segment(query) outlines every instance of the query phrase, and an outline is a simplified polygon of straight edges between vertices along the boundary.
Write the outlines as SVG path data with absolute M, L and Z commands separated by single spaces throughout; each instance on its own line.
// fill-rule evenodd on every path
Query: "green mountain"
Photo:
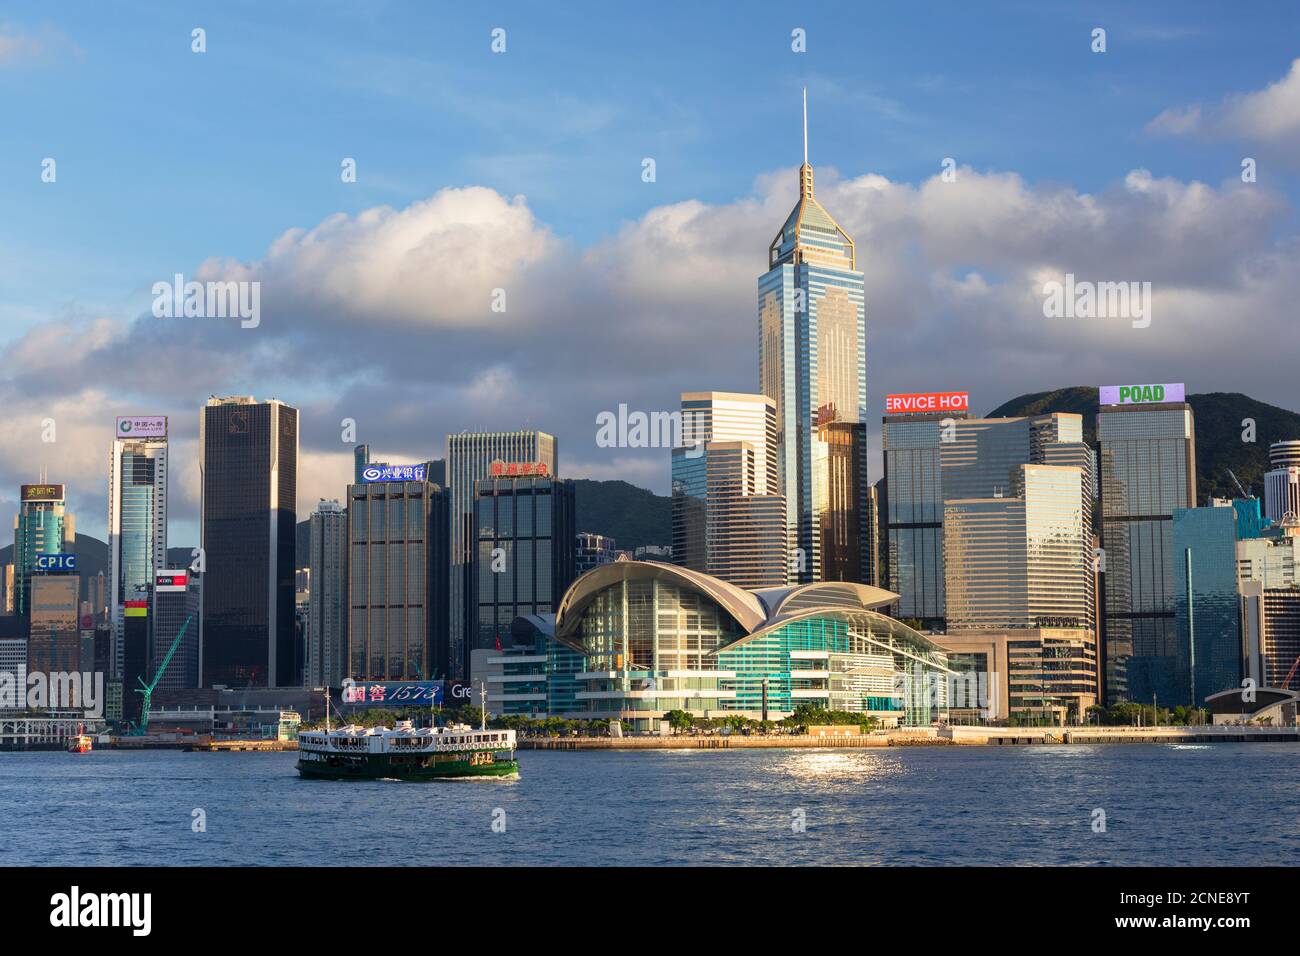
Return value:
M 578 532 L 593 532 L 613 537 L 619 549 L 631 550 L 644 545 L 671 546 L 671 499 L 620 480 L 604 481 L 577 478 L 575 485 L 577 528 Z
M 671 499 L 620 480 L 606 481 L 574 479 L 577 530 L 612 536 L 620 549 L 631 550 L 643 545 L 669 546 L 671 542 Z M 310 541 L 310 522 L 302 520 L 296 528 L 297 565 L 306 564 Z
M 1262 476 L 1268 469 L 1268 446 L 1275 441 L 1300 439 L 1300 414 L 1264 403 L 1239 393 L 1206 393 L 1186 396 L 1195 417 L 1198 502 L 1203 503 L 1210 497 L 1241 497 L 1228 472 L 1229 468 L 1253 495 L 1263 498 Z M 1048 412 L 1071 412 L 1084 414 L 1085 441 L 1095 445 L 1098 388 L 1076 386 L 1053 391 L 1028 394 L 1010 400 L 989 413 L 989 417 L 1033 415 Z M 1247 419 L 1254 421 L 1254 442 L 1242 441 Z

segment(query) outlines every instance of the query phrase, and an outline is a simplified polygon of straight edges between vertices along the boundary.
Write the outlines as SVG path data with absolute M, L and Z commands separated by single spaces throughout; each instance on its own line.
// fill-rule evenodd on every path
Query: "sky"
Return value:
M 597 415 L 614 410 L 673 411 L 683 390 L 758 389 L 756 278 L 766 269 L 766 247 L 797 198 L 802 88 L 808 88 L 810 149 L 819 199 L 854 237 L 866 285 L 868 400 L 877 478 L 879 414 L 887 392 L 966 390 L 981 414 L 1019 394 L 1078 384 L 1186 381 L 1189 392 L 1236 391 L 1296 411 L 1294 321 L 1300 285 L 1300 9 L 1289 3 L 770 3 L 554 4 L 312 3 L 51 4 L 0 11 L 0 514 L 15 511 L 19 485 L 40 475 L 66 483 L 80 532 L 104 535 L 109 447 L 115 415 L 168 414 L 172 423 L 171 544 L 197 544 L 199 408 L 210 394 L 276 397 L 302 409 L 299 518 L 320 498 L 341 498 L 352 467 L 344 420 L 388 462 L 442 457 L 449 431 L 538 427 L 557 435 L 562 476 L 624 479 L 666 494 L 670 466 L 666 450 L 597 447 Z M 1151 282 L 1151 322 L 1044 316 L 1044 285 L 1070 274 L 1091 281 Z M 173 278 L 260 282 L 260 321 L 153 316 L 153 285 Z

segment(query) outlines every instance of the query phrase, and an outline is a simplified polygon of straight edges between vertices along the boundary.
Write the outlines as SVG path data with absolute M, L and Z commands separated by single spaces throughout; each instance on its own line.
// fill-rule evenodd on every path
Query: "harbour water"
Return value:
M 82 755 L 53 752 L 0 754 L 0 858 L 5 865 L 733 865 L 737 864 L 1078 865 L 1254 865 L 1294 861 L 1300 846 L 1300 743 L 1257 744 L 887 748 L 870 750 L 766 750 L 615 752 L 520 752 L 520 779 L 412 784 L 383 781 L 338 783 L 298 779 L 294 753 L 207 753 L 100 751 Z

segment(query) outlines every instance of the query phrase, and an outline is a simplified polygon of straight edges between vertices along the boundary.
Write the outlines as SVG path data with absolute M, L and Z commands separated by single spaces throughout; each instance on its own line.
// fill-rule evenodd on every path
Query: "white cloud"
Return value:
M 1229 96 L 1218 104 L 1210 106 L 1196 104 L 1166 109 L 1148 124 L 1148 131 L 1160 135 L 1184 136 L 1193 135 L 1214 139 L 1240 140 L 1290 150 L 1300 147 L 1300 58 L 1296 58 L 1285 76 L 1261 90 Z
M 473 428 L 542 428 L 559 437 L 561 474 L 624 479 L 667 491 L 668 457 L 662 450 L 604 449 L 595 446 L 595 414 L 626 402 L 632 410 L 673 410 L 682 390 L 757 388 L 756 278 L 766 269 L 766 247 L 796 198 L 794 169 L 760 176 L 751 195 L 723 205 L 689 201 L 656 208 L 586 249 L 576 249 L 537 219 L 525 200 L 481 188 L 447 189 L 401 210 L 381 207 L 288 231 L 252 262 L 176 263 L 174 271 L 263 281 L 263 324 L 254 330 L 221 320 L 140 318 L 129 324 L 55 317 L 7 345 L 0 357 L 0 394 L 10 418 L 0 429 L 0 482 L 15 486 L 48 456 L 51 479 L 70 483 L 83 529 L 102 528 L 109 429 L 116 413 L 172 415 L 177 519 L 193 522 L 197 514 L 197 411 L 209 393 L 279 397 L 302 408 L 301 518 L 320 497 L 339 497 L 352 470 L 351 447 L 340 448 L 340 419 L 350 416 L 379 456 L 396 462 L 442 456 L 447 432 Z M 885 392 L 965 387 L 984 411 L 1017 394 L 1071 384 L 1140 380 L 1187 381 L 1192 391 L 1242 391 L 1281 404 L 1294 393 L 1284 363 L 1261 362 L 1250 342 L 1290 341 L 1292 304 L 1300 293 L 1295 240 L 1273 235 L 1288 208 L 1283 198 L 1259 185 L 1189 183 L 1139 170 L 1097 194 L 963 166 L 954 182 L 898 183 L 870 173 L 846 179 L 819 168 L 817 196 L 855 238 L 867 289 L 869 403 L 879 410 Z M 1126 320 L 1047 320 L 1042 313 L 1042 283 L 1068 272 L 1093 281 L 1151 281 L 1156 301 L 1152 327 L 1134 330 Z M 38 422 L 53 410 L 60 423 L 58 452 L 40 447 Z M 508 312 L 491 313 L 487 289 L 508 288 Z

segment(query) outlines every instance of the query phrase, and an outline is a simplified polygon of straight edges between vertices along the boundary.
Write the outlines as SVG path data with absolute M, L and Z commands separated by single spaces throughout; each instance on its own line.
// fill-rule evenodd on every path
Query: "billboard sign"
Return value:
M 76 554 L 37 554 L 35 558 L 35 570 L 45 572 L 75 571 L 77 567 Z
M 964 412 L 969 410 L 969 392 L 935 392 L 927 393 L 891 394 L 886 397 L 886 415 L 949 412 Z
M 117 416 L 116 421 L 116 438 L 165 438 L 167 434 L 167 416 Z
M 1099 404 L 1104 405 L 1127 405 L 1185 401 L 1185 383 L 1172 383 L 1170 384 L 1152 384 L 1099 387 Z
M 549 468 L 545 462 L 507 463 L 497 459 L 491 463 L 490 477 L 548 476 Z
M 155 573 L 155 593 L 173 593 L 186 591 L 188 582 L 188 572 L 184 570 L 166 570 Z
M 359 682 L 348 679 L 342 683 L 342 701 L 345 706 L 393 707 L 419 706 L 423 707 L 440 706 L 443 702 L 443 681 L 381 681 Z
M 447 680 L 445 690 L 445 699 L 448 706 L 457 706 L 467 703 L 474 703 L 475 697 L 472 683 L 456 680 Z
M 62 501 L 64 497 L 64 486 L 60 484 L 23 484 L 21 488 L 21 501 L 25 502 L 50 501 Z
M 367 466 L 362 472 L 363 482 L 412 481 L 425 481 L 425 464 L 417 465 L 375 465 Z

